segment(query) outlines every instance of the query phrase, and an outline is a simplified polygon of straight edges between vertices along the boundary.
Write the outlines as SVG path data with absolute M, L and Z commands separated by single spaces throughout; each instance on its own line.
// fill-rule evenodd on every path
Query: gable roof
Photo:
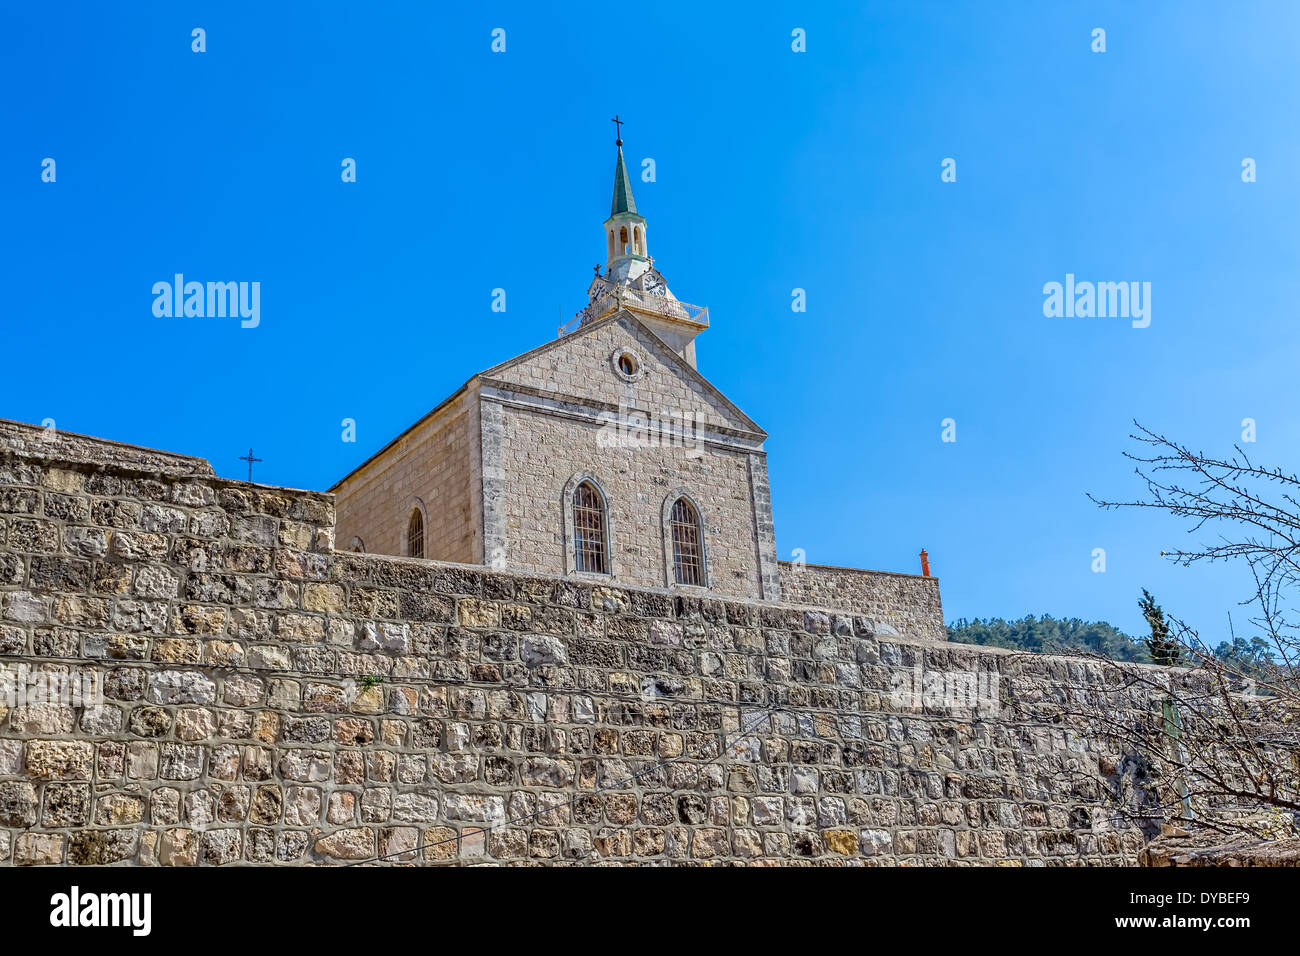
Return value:
M 332 485 L 328 490 L 333 492 L 354 475 L 385 454 L 410 433 L 453 403 L 477 380 L 494 378 L 501 373 L 616 323 L 621 323 L 638 331 L 656 345 L 657 357 L 688 381 L 698 386 L 705 395 L 733 416 L 742 429 L 750 432 L 760 440 L 767 439 L 767 433 L 630 311 L 623 308 L 600 320 L 581 326 L 575 331 L 552 340 L 470 377 L 444 400 L 414 422 Z
M 505 371 L 524 364 L 551 351 L 565 346 L 615 324 L 620 324 L 643 335 L 655 349 L 657 358 L 691 384 L 695 385 L 704 395 L 734 419 L 734 425 L 762 439 L 768 437 L 766 432 L 665 342 L 630 310 L 621 309 L 595 322 L 590 322 L 574 331 L 537 347 L 480 373 L 476 378 L 495 378 Z

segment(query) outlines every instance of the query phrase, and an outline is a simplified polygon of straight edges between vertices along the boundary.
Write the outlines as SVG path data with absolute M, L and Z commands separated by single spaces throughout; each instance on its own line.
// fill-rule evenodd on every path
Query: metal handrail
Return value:
M 703 329 L 709 327 L 708 308 L 676 300 L 653 295 L 624 287 L 620 287 L 613 292 L 605 295 L 591 303 L 568 322 L 558 327 L 557 338 L 575 330 L 591 318 L 613 310 L 605 308 L 612 299 L 616 308 L 630 301 L 635 307 L 679 321 L 688 322 Z

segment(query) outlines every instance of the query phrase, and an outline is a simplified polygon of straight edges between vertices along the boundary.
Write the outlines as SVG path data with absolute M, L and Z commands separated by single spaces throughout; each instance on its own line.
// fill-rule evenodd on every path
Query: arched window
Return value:
M 621 255 L 626 255 L 628 252 L 629 241 L 627 228 L 625 226 L 620 228 L 620 236 L 619 243 Z
M 423 558 L 425 553 L 424 542 L 424 521 L 422 512 L 417 508 L 412 510 L 407 529 L 407 555 L 412 557 Z
M 687 498 L 679 497 L 673 504 L 670 515 L 670 527 L 672 544 L 674 575 L 676 583 L 683 585 L 703 586 L 705 581 L 699 517 L 697 511 Z
M 591 482 L 583 481 L 575 488 L 573 496 L 574 566 L 576 571 L 604 574 L 608 573 L 606 526 L 604 502 L 599 492 Z
M 358 536 L 354 536 L 351 543 L 350 550 L 355 553 L 363 553 L 365 550 L 365 546 L 363 540 Z

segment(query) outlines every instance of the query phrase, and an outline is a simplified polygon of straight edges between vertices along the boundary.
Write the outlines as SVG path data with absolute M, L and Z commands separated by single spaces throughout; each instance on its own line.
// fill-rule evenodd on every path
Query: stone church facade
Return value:
M 669 588 L 759 600 L 781 600 L 782 586 L 774 534 L 762 429 L 697 371 L 694 338 L 708 327 L 708 310 L 676 299 L 649 253 L 645 218 L 637 211 L 619 139 L 610 217 L 603 223 L 607 262 L 588 288 L 588 304 L 555 340 L 476 375 L 440 405 L 331 488 L 337 500 L 338 548 L 468 563 L 526 572 L 559 574 L 629 586 Z

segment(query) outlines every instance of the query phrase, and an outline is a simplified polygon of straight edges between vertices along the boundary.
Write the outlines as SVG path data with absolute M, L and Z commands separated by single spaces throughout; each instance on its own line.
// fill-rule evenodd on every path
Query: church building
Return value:
M 695 338 L 709 327 L 708 309 L 677 299 L 650 253 L 647 222 L 635 203 L 619 137 L 610 216 L 602 223 L 606 262 L 588 286 L 586 307 L 551 341 L 478 374 L 330 489 L 337 496 L 336 548 L 435 559 L 640 587 L 653 587 L 760 600 L 782 600 L 782 572 L 778 564 L 762 429 L 698 370 Z

